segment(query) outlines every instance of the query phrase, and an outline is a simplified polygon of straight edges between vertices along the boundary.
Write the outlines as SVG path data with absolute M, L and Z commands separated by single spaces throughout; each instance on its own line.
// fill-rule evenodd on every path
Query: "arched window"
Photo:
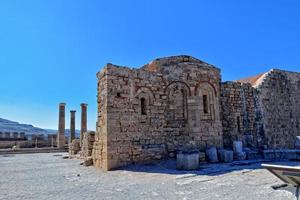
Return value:
M 208 105 L 208 99 L 207 95 L 203 95 L 203 110 L 206 115 L 208 112 L 209 103 Z
M 140 101 L 141 109 L 141 113 L 142 115 L 146 115 L 146 102 L 145 98 L 141 98 Z

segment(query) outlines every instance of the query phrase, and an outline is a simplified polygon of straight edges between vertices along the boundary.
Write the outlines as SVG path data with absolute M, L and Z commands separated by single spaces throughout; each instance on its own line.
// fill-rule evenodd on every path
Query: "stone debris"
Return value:
M 177 158 L 176 162 L 177 166 L 177 169 L 182 170 L 195 170 L 199 169 L 199 152 L 181 152 L 177 153 Z
M 72 155 L 76 155 L 80 150 L 80 143 L 79 139 L 74 139 L 70 145 L 69 143 L 69 154 Z
M 89 166 L 93 165 L 93 161 L 92 157 L 89 157 L 85 158 L 85 159 L 83 163 L 84 166 Z
M 211 147 L 207 149 L 206 148 L 206 153 L 208 161 L 211 163 L 215 163 L 219 162 L 218 157 L 217 151 L 216 147 Z
M 92 156 L 93 145 L 95 140 L 95 132 L 93 131 L 87 131 L 89 132 L 84 132 L 83 135 L 81 151 L 81 156 L 85 158 Z
M 220 149 L 222 150 L 218 150 L 219 160 L 221 162 L 229 163 L 233 161 L 233 151 L 229 150 Z

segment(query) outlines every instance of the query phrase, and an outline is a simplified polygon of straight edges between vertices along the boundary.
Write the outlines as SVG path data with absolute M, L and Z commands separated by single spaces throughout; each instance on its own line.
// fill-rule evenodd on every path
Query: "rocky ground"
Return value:
M 259 163 L 249 165 L 237 166 L 231 166 L 228 164 L 208 165 L 204 165 L 201 170 L 188 172 L 178 171 L 174 169 L 174 161 L 167 161 L 156 165 L 138 166 L 132 166 L 119 170 L 108 172 L 103 172 L 93 167 L 85 167 L 79 164 L 82 161 L 75 159 L 62 159 L 62 154 L 49 153 L 43 154 L 0 155 L 0 199 L 12 199 L 16 200 L 35 199 L 41 200 L 46 199 L 72 200 L 87 199 L 174 199 L 199 199 L 203 200 L 212 199 L 232 200 L 230 199 L 261 200 L 290 200 L 295 199 L 292 193 L 284 189 L 274 190 L 271 186 L 277 185 L 283 183 L 267 171 L 261 168 Z M 287 164 L 296 165 L 300 164 L 294 162 Z

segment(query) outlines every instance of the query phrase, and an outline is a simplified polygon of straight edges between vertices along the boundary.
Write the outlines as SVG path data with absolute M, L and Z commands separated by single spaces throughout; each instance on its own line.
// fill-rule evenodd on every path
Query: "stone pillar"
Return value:
M 65 105 L 67 104 L 63 103 L 60 103 L 59 106 L 59 122 L 58 126 L 57 143 L 57 147 L 61 149 L 64 148 L 65 142 Z
M 70 138 L 69 143 L 70 145 L 75 138 L 75 116 L 76 110 L 71 110 L 70 113 Z
M 80 139 L 80 146 L 82 146 L 83 133 L 87 131 L 87 105 L 89 104 L 82 103 L 81 106 L 81 124 Z

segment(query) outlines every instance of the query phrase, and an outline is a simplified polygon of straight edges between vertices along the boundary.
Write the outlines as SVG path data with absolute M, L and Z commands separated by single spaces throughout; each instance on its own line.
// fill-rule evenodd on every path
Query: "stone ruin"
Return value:
M 229 162 L 233 159 L 239 160 L 247 158 L 255 158 L 265 150 L 287 148 L 292 149 L 296 147 L 297 137 L 300 133 L 300 73 L 273 69 L 257 76 L 236 81 L 222 82 L 219 68 L 189 56 L 173 56 L 171 57 L 157 59 L 138 69 L 108 64 L 97 74 L 98 82 L 98 118 L 96 132 L 91 134 L 83 130 L 80 141 L 82 156 L 91 158 L 95 166 L 104 170 L 109 170 L 135 163 L 145 163 L 176 156 L 184 160 L 183 152 L 201 152 L 192 157 L 203 161 L 206 152 L 207 160 L 214 162 Z

